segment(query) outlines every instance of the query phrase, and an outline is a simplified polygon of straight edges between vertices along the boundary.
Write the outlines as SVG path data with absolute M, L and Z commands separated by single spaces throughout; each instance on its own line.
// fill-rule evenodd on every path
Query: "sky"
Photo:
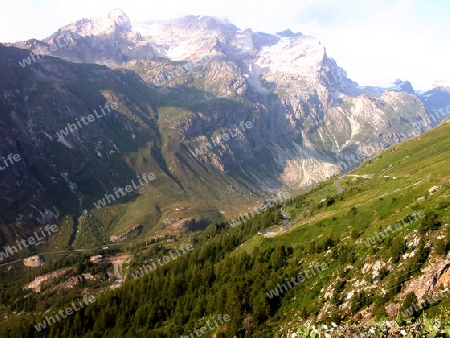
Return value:
M 0 0 L 0 42 L 13 42 L 33 38 L 42 39 L 49 36 L 59 28 L 69 23 L 85 17 L 101 16 L 115 8 L 122 8 L 132 21 L 160 20 L 190 15 L 209 15 L 227 19 L 241 29 L 251 28 L 255 31 L 274 33 L 287 29 L 316 37 L 325 46 L 328 56 L 334 58 L 339 66 L 345 69 L 349 78 L 363 85 L 385 86 L 397 79 L 409 80 L 417 90 L 426 90 L 438 85 L 450 85 L 450 0 L 376 0 L 372 1 L 358 0 L 215 0 L 149 0 L 78 0 L 74 1 L 62 0 Z

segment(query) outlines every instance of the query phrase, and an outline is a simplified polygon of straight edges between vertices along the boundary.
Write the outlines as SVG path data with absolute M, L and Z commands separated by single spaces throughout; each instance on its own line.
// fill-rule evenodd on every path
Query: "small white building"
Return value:
M 45 261 L 43 257 L 38 256 L 40 255 L 35 255 L 24 259 L 24 265 L 28 267 L 39 267 L 43 265 Z
M 103 257 L 102 255 L 95 255 L 90 257 L 90 262 L 93 263 L 97 263 L 101 261 Z

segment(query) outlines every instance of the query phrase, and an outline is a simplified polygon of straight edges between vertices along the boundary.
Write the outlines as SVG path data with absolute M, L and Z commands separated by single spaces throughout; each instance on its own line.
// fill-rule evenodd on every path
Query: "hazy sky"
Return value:
M 251 28 L 255 31 L 262 31 L 272 33 L 289 29 L 317 37 L 327 49 L 328 55 L 334 58 L 347 72 L 349 77 L 362 85 L 382 85 L 397 79 L 410 80 L 416 89 L 427 89 L 435 85 L 444 83 L 450 86 L 450 0 L 376 0 L 372 1 L 358 0 L 278 0 L 274 1 L 256 0 L 229 0 L 221 2 L 206 0 L 104 0 L 0 0 L 0 42 L 10 42 L 32 38 L 41 39 L 50 35 L 60 27 L 81 18 L 102 15 L 115 8 L 122 8 L 131 19 L 138 21 L 179 17 L 190 14 L 199 15 L 210 15 L 226 18 L 240 28 Z

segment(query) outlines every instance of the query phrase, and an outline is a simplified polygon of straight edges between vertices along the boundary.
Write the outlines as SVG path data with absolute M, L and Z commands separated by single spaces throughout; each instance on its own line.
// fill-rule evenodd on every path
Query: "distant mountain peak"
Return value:
M 295 33 L 290 30 L 291 29 L 287 29 L 281 32 L 278 32 L 275 34 L 281 37 L 300 37 L 304 34 L 300 33 Z
M 390 88 L 389 89 L 389 90 L 396 91 L 402 91 L 407 92 L 411 94 L 414 94 L 414 89 L 412 85 L 409 81 L 403 81 L 400 79 L 396 79 L 393 83 L 394 86 Z
M 132 31 L 130 19 L 124 11 L 120 8 L 116 8 L 106 13 L 102 16 L 90 18 L 86 18 L 65 26 L 65 28 L 78 31 L 82 36 L 92 35 L 96 36 L 96 35 L 116 33 L 127 33 Z
M 116 20 L 117 18 L 121 18 L 124 17 L 128 18 L 127 14 L 121 9 L 120 8 L 116 8 L 112 10 L 108 13 L 108 18 Z
M 130 19 L 127 15 L 122 9 L 116 8 L 109 12 L 106 19 L 113 22 L 116 29 L 116 31 L 126 32 L 130 32 L 132 27 L 131 26 Z

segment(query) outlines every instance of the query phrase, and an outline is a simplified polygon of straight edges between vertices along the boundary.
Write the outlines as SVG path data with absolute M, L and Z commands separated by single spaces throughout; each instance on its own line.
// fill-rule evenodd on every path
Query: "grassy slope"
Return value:
M 311 253 L 294 257 L 289 266 L 279 277 L 280 284 L 298 273 L 297 263 L 300 258 L 307 260 L 302 265 L 303 269 L 314 262 L 328 262 L 330 268 L 308 281 L 301 287 L 294 288 L 285 293 L 283 303 L 269 326 L 293 329 L 304 322 L 306 318 L 317 320 L 316 315 L 324 306 L 330 308 L 321 320 L 329 324 L 331 320 L 350 319 L 346 316 L 347 308 L 329 304 L 329 296 L 324 297 L 324 291 L 332 291 L 338 278 L 347 279 L 347 284 L 336 296 L 341 299 L 353 291 L 361 291 L 361 287 L 355 286 L 356 282 L 367 278 L 361 271 L 363 264 L 389 260 L 390 240 L 375 244 L 374 249 L 367 248 L 362 242 L 415 211 L 432 210 L 438 214 L 443 225 L 439 230 L 428 232 L 426 240 L 427 245 L 436 246 L 438 235 L 444 235 L 450 213 L 447 209 L 447 201 L 450 197 L 450 159 L 448 153 L 450 146 L 450 119 L 434 130 L 414 139 L 387 149 L 344 177 L 340 183 L 344 190 L 343 195 L 337 195 L 337 189 L 334 183 L 337 177 L 324 182 L 303 197 L 295 199 L 285 210 L 293 216 L 310 209 L 311 215 L 299 221 L 287 231 L 272 238 L 261 239 L 259 235 L 236 250 L 250 252 L 256 247 L 263 251 L 281 244 L 294 246 L 294 250 L 309 250 L 313 242 L 316 246 L 328 237 L 338 240 L 334 247 L 319 253 Z M 364 288 L 370 293 L 376 295 L 380 293 L 380 285 L 387 289 L 392 286 L 395 275 L 401 274 L 408 260 L 401 258 L 398 267 L 393 266 L 391 276 L 383 281 L 373 281 L 369 277 Z M 412 222 L 397 233 L 393 234 L 391 239 L 397 236 L 404 238 L 413 232 L 419 226 L 419 222 Z M 355 259 L 354 263 L 342 262 L 339 258 L 342 246 L 348 246 Z M 336 202 L 329 206 L 319 200 L 334 197 Z M 427 189 L 439 185 L 442 188 L 430 196 Z M 401 297 L 385 302 L 386 307 L 391 303 L 400 302 Z M 429 257 L 438 257 L 436 250 L 432 249 Z M 359 239 L 351 238 L 352 231 L 357 231 Z M 336 249 L 336 259 L 330 259 Z M 344 271 L 350 267 L 351 272 Z M 346 303 L 351 306 L 352 300 Z M 311 306 L 314 302 L 318 307 Z

